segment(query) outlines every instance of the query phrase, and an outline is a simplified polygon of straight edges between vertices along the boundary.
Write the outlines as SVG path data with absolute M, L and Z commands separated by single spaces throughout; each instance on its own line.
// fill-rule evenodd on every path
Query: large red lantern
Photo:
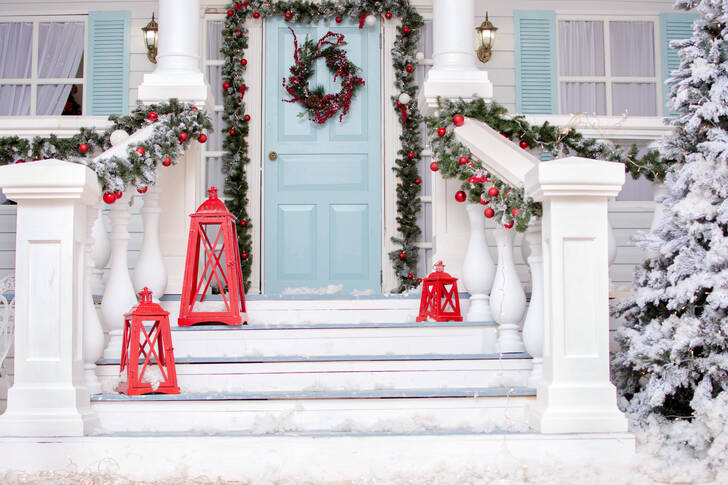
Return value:
M 246 318 L 244 291 L 236 227 L 236 219 L 217 196 L 217 188 L 211 187 L 208 192 L 209 197 L 191 217 L 190 227 L 178 325 L 187 326 L 205 322 L 213 322 L 231 325 L 241 325 Z M 202 306 L 214 280 L 225 307 L 225 311 L 211 311 Z M 204 256 L 204 267 L 200 260 L 200 256 Z
M 419 315 L 416 319 L 417 322 L 432 320 L 439 322 L 450 321 L 464 321 L 461 315 L 457 285 L 457 278 L 453 277 L 444 271 L 444 264 L 440 261 L 435 264 L 435 271 L 423 280 L 423 284 L 421 298 Z
M 177 380 L 168 312 L 152 301 L 152 292 L 146 287 L 139 293 L 140 301 L 125 316 L 120 372 L 122 376 L 126 373 L 126 379 L 122 379 L 116 388 L 117 392 L 129 395 L 137 395 L 153 393 L 179 394 L 180 390 L 177 384 Z M 144 323 L 152 322 L 151 326 Z M 139 362 L 142 355 L 143 361 Z

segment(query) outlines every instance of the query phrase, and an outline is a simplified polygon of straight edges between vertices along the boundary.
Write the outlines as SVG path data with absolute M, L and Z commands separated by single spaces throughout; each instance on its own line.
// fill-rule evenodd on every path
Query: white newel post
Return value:
M 130 217 L 130 211 L 129 202 L 132 196 L 127 192 L 111 206 L 109 212 L 112 227 L 110 236 L 111 244 L 111 266 L 105 289 L 101 306 L 104 327 L 109 332 L 109 341 L 104 353 L 104 359 L 120 359 L 124 321 L 124 315 L 137 301 L 131 279 L 129 275 L 127 254 L 129 239 L 128 225 Z
M 164 295 L 167 285 L 167 274 L 159 242 L 159 221 L 161 213 L 159 203 L 161 188 L 155 185 L 148 187 L 147 193 L 143 196 L 144 204 L 141 212 L 144 229 L 144 234 L 141 249 L 134 273 L 134 289 L 138 293 L 146 286 L 151 290 L 155 300 Z
M 56 160 L 43 161 L 0 167 L 0 185 L 7 196 L 18 203 L 17 210 L 16 257 L 15 374 L 13 387 L 8 392 L 7 411 L 0 418 L 0 435 L 27 436 L 81 436 L 93 429 L 97 420 L 90 407 L 89 394 L 84 382 L 83 320 L 87 299 L 85 283 L 90 212 L 95 215 L 101 193 L 96 175 L 85 166 Z
M 543 378 L 539 385 L 534 420 L 542 433 L 626 432 L 627 420 L 616 406 L 616 390 L 609 379 L 609 345 L 607 201 L 618 194 L 626 179 L 623 164 L 572 157 L 540 163 L 526 175 L 526 194 L 543 203 L 542 240 L 544 267 L 544 308 L 545 334 Z
M 93 229 L 95 225 L 101 218 L 98 208 L 99 204 L 88 208 L 87 215 L 88 233 L 87 231 L 86 258 L 84 289 L 85 300 L 83 333 L 84 343 L 84 379 L 89 392 L 95 394 L 102 392 L 101 384 L 96 373 L 96 362 L 101 358 L 104 348 L 104 332 L 93 300 L 91 275 L 95 263 L 93 255 L 95 245 L 94 238 L 95 231 Z
M 93 264 L 91 282 L 91 290 L 92 294 L 99 295 L 103 294 L 104 289 L 103 278 L 104 269 L 109 260 L 111 251 L 108 233 L 104 218 L 104 210 L 99 210 L 92 229 L 93 245 L 91 257 Z
M 528 254 L 526 258 L 530 269 L 532 285 L 531 290 L 531 296 L 523 327 L 523 340 L 526 351 L 531 355 L 533 368 L 528 380 L 528 385 L 536 388 L 542 377 L 543 369 L 544 324 L 543 314 L 544 310 L 543 279 L 543 264 L 541 242 L 542 235 L 540 219 L 532 219 L 525 234 L 524 241 Z
M 498 249 L 498 260 L 493 284 L 490 295 L 490 301 L 494 319 L 498 324 L 498 352 L 503 353 L 523 352 L 525 350 L 520 332 L 520 324 L 526 308 L 526 297 L 516 270 L 513 258 L 513 240 L 516 229 L 507 229 L 501 224 L 497 224 L 494 233 Z

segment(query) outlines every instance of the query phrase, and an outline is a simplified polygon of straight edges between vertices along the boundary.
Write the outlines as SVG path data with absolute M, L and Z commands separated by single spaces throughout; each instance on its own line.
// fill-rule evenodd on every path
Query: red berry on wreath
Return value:
M 457 191 L 455 195 L 455 199 L 457 202 L 461 202 L 461 203 L 465 201 L 467 197 L 464 191 Z
M 512 216 L 515 218 L 519 212 L 519 208 L 514 208 L 512 211 Z
M 398 255 L 398 256 L 400 260 L 404 260 L 406 256 L 407 255 L 403 252 L 400 252 Z
M 409 152 L 407 156 L 408 156 L 409 159 L 413 159 L 415 158 L 415 154 L 413 152 Z
M 414 182 L 416 185 L 420 185 L 421 183 L 421 179 L 417 178 L 414 181 Z
M 405 68 L 408 73 L 410 73 L 414 71 L 414 67 L 411 65 L 407 65 L 406 68 Z
M 179 136 L 179 139 L 181 143 L 186 141 L 188 138 L 188 136 L 186 132 L 182 132 Z
M 239 3 L 238 1 L 234 7 L 235 10 L 239 10 L 243 7 L 242 3 Z
M 491 208 L 489 207 L 484 210 L 484 214 L 486 218 L 490 218 L 494 217 L 495 213 L 495 211 Z
M 148 113 L 148 120 L 152 122 L 154 122 L 158 120 L 158 114 L 155 112 L 153 111 Z
M 405 26 L 402 28 L 402 32 L 405 34 L 409 34 L 411 31 L 411 29 L 409 27 Z
M 243 58 L 240 62 L 242 66 L 246 66 L 248 61 L 246 60 L 248 59 Z
M 437 162 L 432 162 L 430 165 L 430 167 L 431 171 L 436 172 L 440 169 L 439 168 Z
M 250 122 L 251 116 L 246 114 L 244 117 L 244 121 L 248 122 L 249 120 Z
M 393 16 L 391 12 L 386 12 L 385 14 L 385 18 L 387 19 L 391 19 Z
M 411 280 L 414 279 L 414 275 L 411 273 L 409 273 L 407 277 L 407 278 Z
M 509 223 L 505 224 L 504 225 L 505 228 L 509 229 L 513 227 L 514 225 L 514 221 L 510 221 Z
M 86 154 L 88 152 L 89 148 L 87 144 L 85 143 L 81 143 L 78 147 L 78 151 L 82 154 Z
M 227 15 L 230 17 L 234 15 L 235 12 L 231 9 L 227 11 Z
M 229 82 L 224 82 L 222 86 L 224 90 L 226 90 L 230 88 L 231 86 Z
M 116 201 L 116 197 L 114 193 L 106 192 L 108 193 L 104 193 L 103 198 L 104 202 L 108 204 L 112 204 Z
M 491 187 L 488 191 L 488 196 L 491 197 L 496 197 L 499 193 L 499 191 L 497 187 Z
M 524 149 L 528 149 L 529 147 L 528 143 L 525 141 L 521 141 L 519 144 L 520 148 Z
M 438 137 L 439 136 L 441 137 L 444 136 L 447 132 L 446 128 L 442 127 L 437 130 Z
M 469 161 L 467 157 L 463 156 L 461 158 L 460 156 L 459 163 L 460 165 L 464 165 L 468 163 Z
M 464 116 L 461 114 L 455 114 L 453 117 L 453 123 L 458 127 L 463 125 L 464 123 Z
M 253 14 L 253 18 L 255 19 L 259 19 L 260 17 L 260 13 L 258 12 L 254 12 Z
M 337 23 L 341 23 L 343 21 L 342 17 L 336 17 L 335 20 Z
M 205 143 L 207 140 L 207 135 L 203 133 L 197 139 L 199 143 Z
M 286 20 L 290 20 L 292 17 L 292 13 L 290 12 L 285 12 L 284 17 Z
M 123 192 L 122 191 L 118 191 L 114 193 L 114 195 L 117 200 L 122 198 L 123 194 Z
M 247 258 L 248 260 L 248 254 L 247 252 L 243 252 L 241 255 L 242 259 L 246 260 Z
M 137 153 L 142 156 L 145 154 L 145 150 L 142 146 L 136 148 Z
M 147 192 L 148 188 L 147 186 L 145 186 L 137 188 L 137 190 L 139 194 L 143 194 Z
M 170 157 L 166 157 L 162 163 L 163 166 L 167 167 L 171 165 L 171 159 Z

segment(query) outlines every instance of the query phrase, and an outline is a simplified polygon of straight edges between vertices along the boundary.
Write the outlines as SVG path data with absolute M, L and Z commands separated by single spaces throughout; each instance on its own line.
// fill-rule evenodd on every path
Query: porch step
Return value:
M 535 389 L 520 387 L 486 387 L 475 388 L 344 391 L 250 392 L 226 393 L 189 393 L 177 395 L 165 395 L 125 396 L 117 394 L 96 395 L 92 399 L 92 407 L 99 417 L 101 428 L 106 433 L 129 432 L 201 432 L 205 433 L 236 432 L 263 434 L 298 431 L 309 432 L 405 432 L 421 430 L 467 430 L 483 432 L 492 430 L 527 431 L 529 406 L 535 402 Z
M 176 363 L 178 382 L 183 392 L 191 393 L 244 391 L 249 392 L 312 391 L 355 391 L 391 389 L 408 390 L 428 387 L 438 389 L 453 388 L 525 386 L 531 370 L 531 362 L 529 354 L 430 355 L 289 356 L 259 357 L 177 358 Z M 119 360 L 102 360 L 97 370 L 103 389 L 111 393 L 118 382 Z

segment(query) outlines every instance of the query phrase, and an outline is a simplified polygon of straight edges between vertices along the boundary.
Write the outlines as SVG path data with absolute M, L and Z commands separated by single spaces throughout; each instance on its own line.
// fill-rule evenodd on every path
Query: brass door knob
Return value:
M 273 161 L 277 160 L 278 156 L 277 152 L 275 151 L 271 151 L 268 156 L 271 161 Z

